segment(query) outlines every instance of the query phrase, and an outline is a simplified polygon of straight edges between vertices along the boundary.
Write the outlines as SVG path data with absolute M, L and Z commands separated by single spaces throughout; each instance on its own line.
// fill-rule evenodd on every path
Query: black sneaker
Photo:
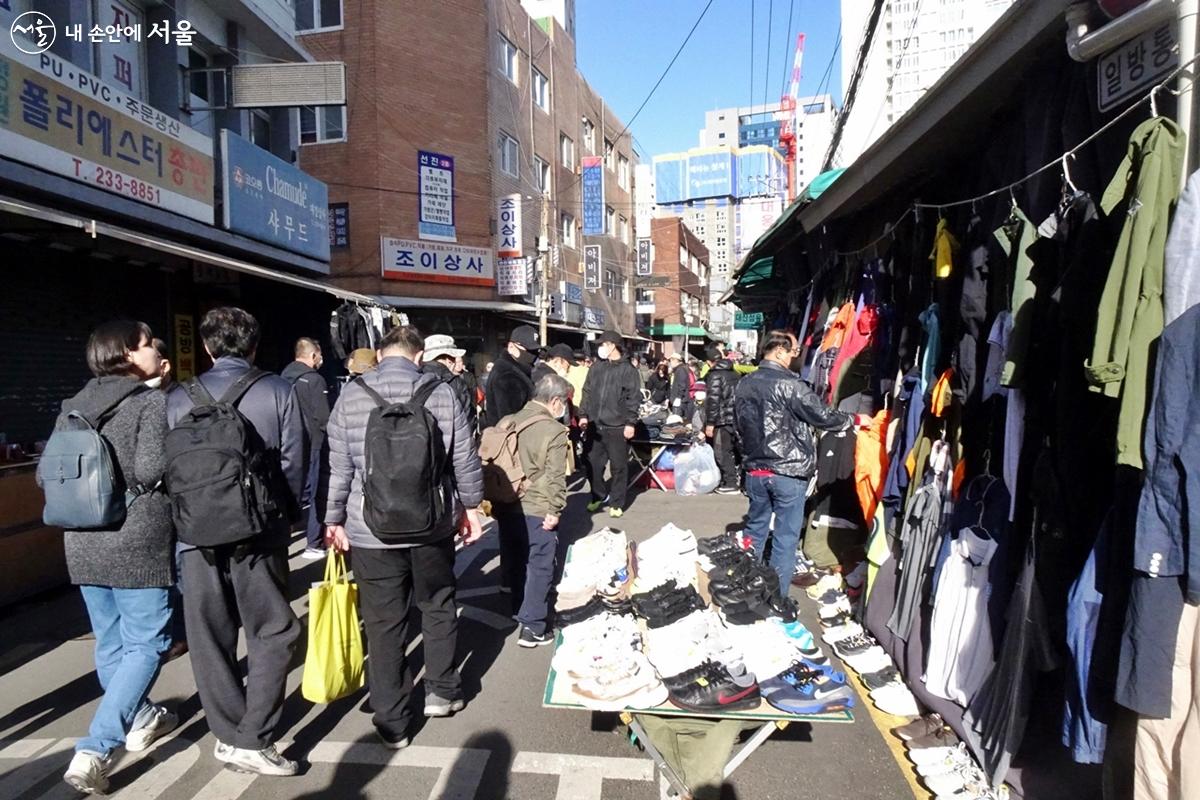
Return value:
M 534 633 L 532 629 L 523 626 L 519 635 L 518 646 L 526 648 L 533 648 L 553 643 L 555 637 L 548 631 L 541 634 Z
M 721 552 L 733 552 L 742 553 L 744 552 L 733 536 L 729 534 L 724 534 L 716 536 L 697 540 L 697 549 L 699 553 L 711 556 L 716 553 Z
M 890 666 L 872 673 L 866 673 L 861 676 L 861 680 L 868 690 L 874 691 L 892 683 L 897 683 L 902 681 L 900 674 L 894 666 Z
M 820 624 L 825 628 L 835 628 L 851 622 L 855 621 L 853 614 L 849 612 L 842 611 L 831 617 L 820 617 Z
M 604 612 L 606 607 L 598 597 L 593 596 L 584 606 L 555 612 L 556 623 L 559 627 L 563 627 L 581 622 Z
M 875 641 L 864 634 L 859 634 L 840 640 L 833 645 L 835 651 L 839 657 L 843 659 L 864 653 L 876 645 Z
M 695 680 L 684 685 L 667 686 L 670 700 L 673 704 L 686 710 L 708 712 L 723 711 L 752 710 L 758 708 L 761 703 L 761 697 L 757 683 L 753 683 L 748 686 L 739 686 L 724 667 L 718 664 L 712 664 L 703 675 Z

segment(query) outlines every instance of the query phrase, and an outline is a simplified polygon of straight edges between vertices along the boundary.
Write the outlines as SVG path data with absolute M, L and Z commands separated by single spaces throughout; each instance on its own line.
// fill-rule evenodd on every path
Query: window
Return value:
M 618 216 L 617 235 L 621 242 L 627 245 L 629 244 L 628 220 L 623 216 Z
M 501 130 L 498 137 L 498 157 L 501 170 L 512 177 L 519 177 L 519 145 L 516 139 Z
M 617 300 L 617 294 L 616 285 L 617 277 L 615 271 L 609 269 L 605 269 L 604 274 L 604 289 L 606 298 L 613 300 Z
M 572 140 L 564 134 L 560 134 L 560 160 L 563 166 L 569 169 L 573 169 L 575 160 L 574 153 L 574 144 Z
M 688 254 L 686 248 L 681 245 L 679 249 L 679 262 L 681 267 L 686 267 L 688 263 Z
M 618 157 L 618 183 L 621 189 L 628 191 L 630 187 L 630 161 L 623 155 Z
M 615 166 L 613 144 L 610 140 L 606 139 L 604 141 L 604 155 L 606 167 L 610 171 L 615 171 Z
M 535 155 L 534 158 L 534 175 L 538 188 L 545 194 L 549 194 L 551 189 L 551 176 L 550 165 L 543 159 Z
M 253 143 L 264 150 L 271 151 L 271 128 L 270 117 L 262 110 L 256 109 L 250 112 L 250 138 Z
M 584 146 L 589 154 L 595 154 L 595 128 L 593 124 L 587 117 L 582 117 L 582 133 Z
M 725 132 L 722 132 L 718 134 L 718 139 L 723 140 L 727 137 Z
M 307 33 L 324 30 L 338 29 L 343 26 L 342 5 L 342 0 L 296 0 L 296 32 Z
M 615 235 L 615 212 L 614 208 L 610 206 L 605 206 L 605 233 L 609 235 Z
M 535 67 L 531 67 L 531 89 L 533 102 L 540 108 L 548 113 L 550 110 L 550 104 L 549 79 Z
M 205 71 L 211 66 L 207 55 L 192 46 L 188 51 L 188 88 L 190 95 L 202 102 L 190 103 L 196 106 L 208 106 L 212 95 L 211 86 L 211 73 Z
M 560 219 L 560 230 L 562 243 L 568 247 L 574 248 L 576 245 L 576 229 L 575 220 L 572 215 L 564 213 Z
M 518 51 L 516 45 L 501 34 L 498 34 L 500 46 L 500 70 L 514 85 L 518 84 Z
M 346 141 L 345 121 L 345 106 L 324 106 L 320 107 L 300 106 L 300 138 L 301 144 L 313 144 Z

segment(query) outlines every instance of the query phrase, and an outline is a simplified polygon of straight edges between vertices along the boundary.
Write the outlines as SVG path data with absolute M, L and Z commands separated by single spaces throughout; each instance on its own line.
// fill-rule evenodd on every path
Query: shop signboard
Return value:
M 100 189 L 209 224 L 214 222 L 214 169 L 212 140 L 138 99 L 137 95 L 86 72 L 49 52 L 27 54 L 18 49 L 12 36 L 5 32 L 0 35 L 0 151 L 4 156 Z
M 565 298 L 568 303 L 582 304 L 583 300 L 583 287 L 579 284 L 571 282 L 565 282 Z
M 180 381 L 187 381 L 196 374 L 196 344 L 194 322 L 192 315 L 184 314 L 174 314 L 174 362 L 172 366 L 175 380 Z
M 497 293 L 502 296 L 521 296 L 525 295 L 530 284 L 528 280 L 526 258 L 498 258 L 496 264 L 496 275 Z
M 595 328 L 599 329 L 603 327 L 605 323 L 606 315 L 604 310 L 590 307 L 583 308 L 583 320 L 586 327 Z
M 635 314 L 654 314 L 656 310 L 656 306 L 654 302 L 640 302 L 635 304 Z
M 603 235 L 605 222 L 604 163 L 603 158 L 596 156 L 588 156 L 581 159 L 581 176 L 583 207 L 583 235 Z
M 652 274 L 652 241 L 648 238 L 639 238 L 637 242 L 637 255 L 636 276 L 648 276 Z
M 686 154 L 674 154 L 655 157 L 653 162 L 654 174 L 655 202 L 660 205 L 665 204 L 681 203 L 687 199 L 684 187 L 688 161 Z
M 350 214 L 349 203 L 329 203 L 329 219 L 330 245 L 331 249 L 345 249 L 349 247 Z
M 518 192 L 500 197 L 497 202 L 497 254 L 499 258 L 521 258 L 523 254 L 522 245 L 522 217 L 521 196 Z
M 736 172 L 734 155 L 727 149 L 720 152 L 689 154 L 687 172 L 688 199 L 697 199 L 732 196 L 735 192 Z
M 453 191 L 454 177 L 454 161 L 452 157 L 427 151 L 418 151 L 419 197 L 419 218 L 418 235 L 420 239 L 445 242 L 456 242 L 455 216 Z
M 601 287 L 601 247 L 598 245 L 587 245 L 585 248 L 585 288 L 589 290 L 599 290 Z
M 494 286 L 496 282 L 492 254 L 488 249 L 441 243 L 402 239 L 383 236 L 381 242 L 382 278 L 392 280 L 406 280 L 484 286 Z
M 1139 35 L 1099 58 L 1097 70 L 1098 90 L 1098 107 L 1101 112 L 1106 112 L 1158 82 L 1179 65 L 1178 44 L 1175 21 L 1169 21 Z
M 144 97 L 143 80 L 139 51 L 141 46 L 140 36 L 120 35 L 105 35 L 97 39 L 89 37 L 95 43 L 102 79 L 121 87 L 139 98 Z M 145 28 L 142 11 L 124 0 L 108 0 L 97 5 L 97 23 L 99 27 L 120 32 L 141 31 Z
M 287 250 L 326 262 L 330 260 L 328 189 L 324 183 L 229 130 L 221 130 L 221 145 L 223 172 L 223 226 L 227 229 Z
M 670 278 L 667 276 L 653 276 L 638 278 L 634 284 L 639 288 L 664 288 L 670 286 Z
M 738 311 L 735 313 L 734 330 L 758 330 L 763 326 L 764 316 L 763 312 L 749 313 Z

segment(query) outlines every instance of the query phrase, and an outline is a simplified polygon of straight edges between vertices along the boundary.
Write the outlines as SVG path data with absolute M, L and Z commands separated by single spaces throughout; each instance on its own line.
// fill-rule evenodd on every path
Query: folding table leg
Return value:
M 724 768 L 724 777 L 727 778 L 739 767 L 764 743 L 771 737 L 776 730 L 781 730 L 790 724 L 786 721 L 767 722 L 752 735 L 752 736 L 730 760 Z

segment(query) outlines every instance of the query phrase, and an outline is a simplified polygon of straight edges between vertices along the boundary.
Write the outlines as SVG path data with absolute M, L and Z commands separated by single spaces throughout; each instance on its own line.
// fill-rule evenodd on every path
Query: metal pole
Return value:
M 1178 81 L 1178 121 L 1187 141 L 1182 181 L 1186 185 L 1187 178 L 1197 166 L 1197 146 L 1194 140 L 1195 118 L 1195 97 L 1194 93 L 1195 77 L 1195 66 L 1190 66 L 1180 74 Z M 1179 31 L 1180 64 L 1189 63 L 1197 54 L 1197 17 L 1200 0 L 1181 0 L 1178 13 Z
M 538 241 L 538 256 L 540 284 L 538 303 L 539 325 L 539 334 L 541 346 L 545 348 L 548 344 L 548 320 L 550 269 L 547 253 L 542 251 L 543 246 L 548 248 L 547 213 L 547 199 L 544 191 L 541 196 L 541 212 L 540 235 Z

